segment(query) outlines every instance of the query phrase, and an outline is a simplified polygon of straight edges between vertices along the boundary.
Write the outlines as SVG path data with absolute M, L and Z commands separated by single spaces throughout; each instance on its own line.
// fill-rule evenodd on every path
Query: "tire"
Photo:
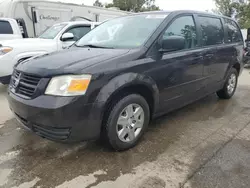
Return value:
M 109 108 L 110 110 L 107 117 L 107 120 L 104 120 L 105 124 L 104 131 L 103 133 L 107 142 L 113 149 L 117 151 L 121 151 L 129 149 L 135 146 L 138 142 L 146 130 L 149 123 L 150 117 L 150 113 L 149 106 L 146 100 L 141 96 L 137 94 L 131 94 L 122 98 L 115 103 Z M 132 135 L 134 132 L 134 138 Z M 136 116 L 136 112 L 138 112 Z M 119 125 L 118 119 L 120 123 Z M 133 114 L 133 116 L 130 115 Z M 140 116 L 137 115 L 140 114 Z
M 232 68 L 231 71 L 230 71 L 225 83 L 222 89 L 218 91 L 217 92 L 218 97 L 224 99 L 230 99 L 234 94 L 236 90 L 238 81 L 238 71 L 234 68 Z M 235 78 L 234 87 L 232 88 L 233 83 L 232 82 L 232 77 L 235 76 Z M 231 83 L 231 87 L 229 86 Z

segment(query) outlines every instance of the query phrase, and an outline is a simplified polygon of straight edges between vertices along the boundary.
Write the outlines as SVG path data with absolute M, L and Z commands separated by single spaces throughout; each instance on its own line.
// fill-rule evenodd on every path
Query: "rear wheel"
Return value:
M 234 68 L 232 68 L 228 76 L 224 86 L 223 89 L 222 89 L 219 91 L 217 93 L 218 96 L 223 99 L 230 99 L 234 94 L 236 90 L 238 81 L 238 73 L 236 69 Z
M 134 147 L 138 142 L 144 133 L 149 123 L 150 116 L 150 112 L 148 104 L 145 99 L 141 96 L 136 94 L 133 94 L 126 96 L 111 106 L 109 114 L 107 118 L 105 129 L 106 138 L 111 147 L 119 151 L 128 149 Z

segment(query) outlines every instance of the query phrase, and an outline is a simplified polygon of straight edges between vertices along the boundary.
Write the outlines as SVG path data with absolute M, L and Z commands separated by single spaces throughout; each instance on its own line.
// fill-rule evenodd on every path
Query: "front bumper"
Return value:
M 34 132 L 40 136 L 52 140 L 64 142 L 76 142 L 88 140 L 93 140 L 98 138 L 100 134 L 101 129 L 103 109 L 104 103 L 100 103 L 84 104 L 84 97 L 59 97 L 42 95 L 34 99 L 28 100 L 21 98 L 17 96 L 11 92 L 9 92 L 8 100 L 11 109 L 16 116 L 19 121 L 26 127 Z

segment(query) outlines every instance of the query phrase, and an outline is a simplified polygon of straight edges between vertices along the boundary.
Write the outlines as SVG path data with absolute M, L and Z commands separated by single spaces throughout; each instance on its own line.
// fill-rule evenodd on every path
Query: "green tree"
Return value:
M 226 16 L 231 17 L 234 15 L 235 9 L 233 0 L 215 0 L 215 3 L 217 8 L 216 12 L 221 13 L 221 14 Z
M 151 6 L 143 7 L 142 7 L 140 11 L 142 12 L 149 11 L 159 11 L 160 9 L 158 6 L 154 5 L 149 5 Z
M 236 6 L 237 12 L 237 16 L 236 14 L 235 18 L 239 23 L 242 28 L 250 28 L 250 0 L 242 2 L 237 4 L 237 8 Z
M 155 0 L 113 0 L 113 3 L 109 4 L 108 3 L 105 7 L 107 8 L 112 7 L 117 7 L 121 9 L 121 10 L 133 12 L 150 11 L 155 10 L 159 10 L 159 6 L 158 8 L 155 4 Z
M 107 3 L 109 4 L 105 4 L 105 8 L 107 8 L 114 7 L 113 3 Z
M 96 0 L 93 5 L 93 6 L 102 7 L 103 7 L 103 4 L 98 0 Z
M 219 13 L 226 16 L 231 17 L 237 20 L 242 28 L 250 28 L 250 0 L 214 0 L 217 8 L 214 12 L 217 13 Z

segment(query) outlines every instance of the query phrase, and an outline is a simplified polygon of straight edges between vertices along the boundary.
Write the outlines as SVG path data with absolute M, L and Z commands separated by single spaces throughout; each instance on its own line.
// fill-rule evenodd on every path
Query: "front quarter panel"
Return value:
M 97 96 L 95 102 L 100 103 L 109 101 L 110 98 L 117 93 L 123 89 L 123 88 L 131 86 L 141 85 L 145 86 L 152 91 L 153 96 L 154 100 L 154 104 L 155 110 L 159 105 L 159 91 L 155 82 L 149 77 L 145 75 L 137 73 L 125 73 L 111 79 L 108 83 L 103 86 Z

